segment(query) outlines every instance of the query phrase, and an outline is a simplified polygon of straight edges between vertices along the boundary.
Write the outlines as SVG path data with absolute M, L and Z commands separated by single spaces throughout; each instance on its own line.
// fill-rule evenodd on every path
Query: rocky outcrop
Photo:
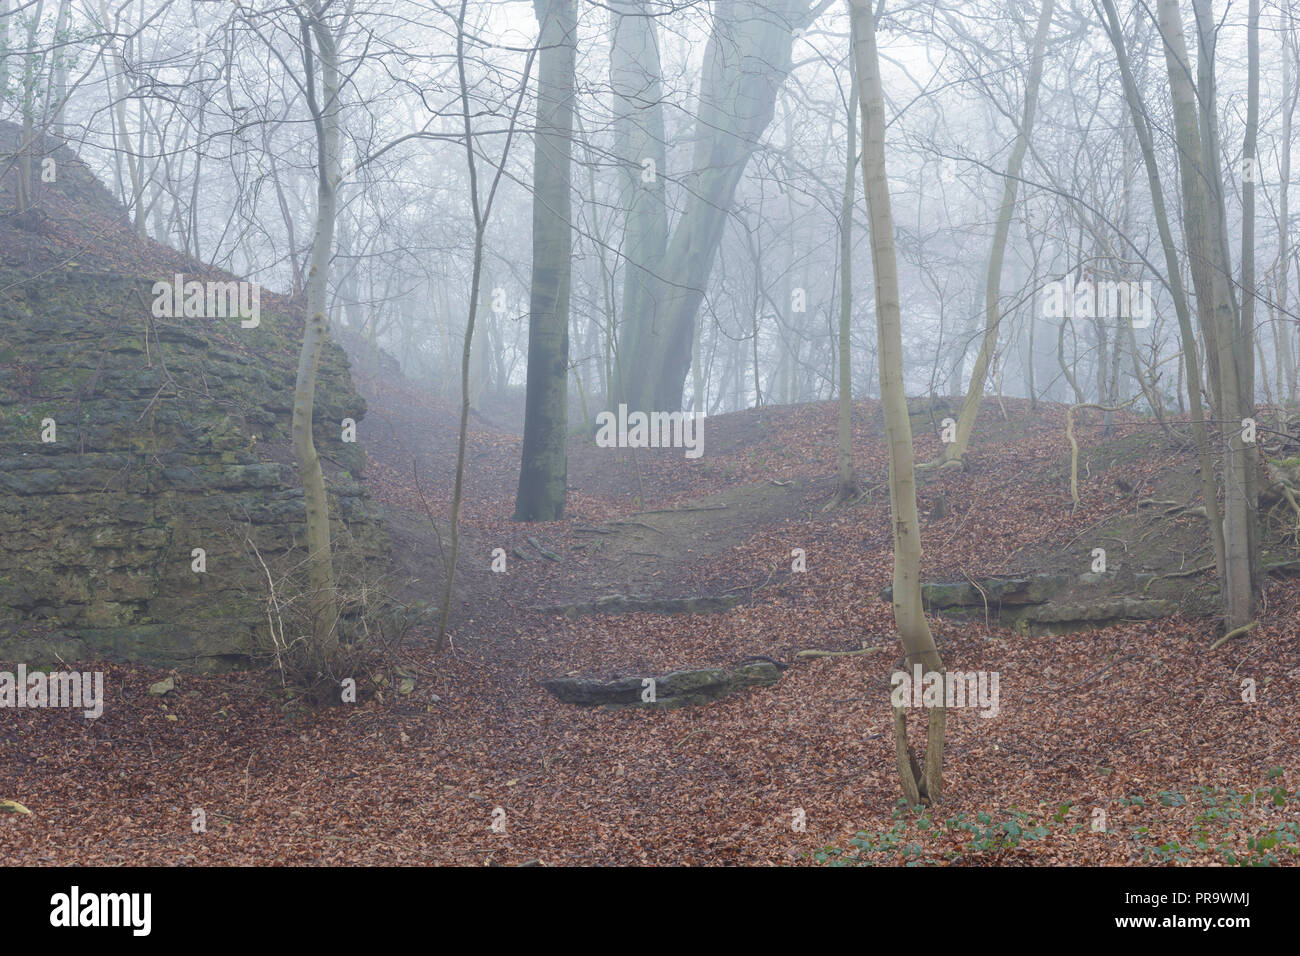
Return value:
M 922 602 L 927 611 L 961 619 L 983 619 L 986 614 L 989 620 L 1030 634 L 1054 634 L 1106 626 L 1126 620 L 1147 620 L 1166 616 L 1175 610 L 1170 600 L 1142 597 L 1142 587 L 1152 575 L 1086 574 L 1082 575 L 1044 574 L 989 578 L 956 582 L 928 582 L 922 584 Z M 880 594 L 884 600 L 892 600 L 892 588 L 886 587 Z M 1134 593 L 1122 593 L 1121 584 L 1131 585 Z
M 1062 575 L 1041 574 L 1021 577 L 992 577 L 975 581 L 948 583 L 923 583 L 922 598 L 926 608 L 937 610 L 956 608 L 983 607 L 986 603 L 993 609 L 1046 603 L 1066 586 L 1069 579 Z M 893 589 L 887 588 L 883 596 L 889 599 Z
M 257 654 L 267 622 L 268 573 L 290 595 L 303 557 L 304 503 L 289 444 L 294 374 L 301 320 L 287 304 L 263 302 L 259 325 L 243 329 L 238 320 L 154 318 L 151 285 L 170 276 L 87 274 L 72 266 L 34 275 L 0 267 L 0 660 L 49 663 L 57 659 L 126 659 L 201 671 L 246 663 Z M 342 441 L 341 420 L 363 418 L 365 402 L 352 390 L 342 350 L 328 345 L 321 363 L 315 410 L 315 440 L 326 466 L 340 571 L 344 578 L 385 551 L 379 513 L 364 491 L 360 445 Z M 196 571 L 195 549 L 203 549 L 203 571 Z

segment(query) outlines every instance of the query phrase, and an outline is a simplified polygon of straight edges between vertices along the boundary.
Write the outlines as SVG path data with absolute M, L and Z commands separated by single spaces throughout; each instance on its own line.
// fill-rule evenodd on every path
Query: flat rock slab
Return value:
M 653 700 L 648 700 L 650 687 L 645 678 L 637 676 L 608 680 L 579 677 L 554 678 L 541 682 L 545 689 L 564 702 L 589 707 L 602 706 L 611 710 L 632 707 L 653 708 L 671 708 L 704 704 L 755 686 L 769 686 L 778 682 L 782 674 L 781 668 L 771 662 L 757 661 L 742 664 L 730 669 L 714 668 L 680 670 L 652 677 L 654 684 Z
M 922 582 L 922 599 L 927 609 L 938 609 L 1010 605 L 1015 606 L 1047 603 L 1069 583 L 1070 579 L 1064 575 L 1037 574 L 1020 577 L 990 577 L 974 582 Z M 884 600 L 892 600 L 892 587 L 886 587 L 880 593 Z
M 1024 608 L 1011 614 L 1003 611 L 1002 622 L 1035 636 L 1048 636 L 1106 627 L 1127 621 L 1159 619 L 1170 615 L 1175 611 L 1172 602 L 1162 599 L 1121 597 L 1086 603 L 1052 603 Z
M 1125 621 L 1157 619 L 1173 614 L 1174 608 L 1172 601 L 1101 590 L 1116 583 L 1116 575 L 1087 573 L 1073 577 L 1057 574 L 1036 574 L 1018 577 L 992 577 L 970 582 L 922 582 L 921 590 L 924 609 L 958 619 L 977 619 L 986 614 L 1003 625 L 1034 635 L 1049 635 L 1100 628 Z M 1130 576 L 1130 587 L 1140 595 L 1141 587 L 1151 579 L 1151 574 Z M 880 592 L 883 599 L 892 600 L 892 588 L 886 587 Z M 1086 596 L 1090 588 L 1100 588 L 1093 597 Z

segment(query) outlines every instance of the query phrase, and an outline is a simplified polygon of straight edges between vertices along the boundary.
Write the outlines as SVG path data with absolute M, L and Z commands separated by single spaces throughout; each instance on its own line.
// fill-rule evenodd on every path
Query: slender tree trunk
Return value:
M 64 123 L 65 102 L 67 98 L 67 67 L 69 54 L 62 45 L 67 37 L 70 15 L 70 0 L 60 0 L 56 20 L 54 43 L 51 52 L 51 68 L 52 80 L 49 93 L 50 107 L 47 113 L 47 123 L 52 126 L 56 136 L 61 139 L 65 136 Z M 0 80 L 0 92 L 5 87 Z M 0 37 L 0 48 L 4 40 Z M 0 19 L 5 15 L 0 11 Z
M 1255 183 L 1258 176 L 1259 70 L 1259 0 L 1249 0 L 1247 37 L 1248 57 L 1248 88 L 1247 117 L 1242 155 L 1250 173 L 1243 177 L 1242 198 L 1241 281 L 1242 297 L 1238 329 L 1233 341 L 1238 343 L 1236 354 L 1241 378 L 1240 389 L 1243 415 L 1255 416 L 1256 377 L 1254 344 L 1256 340 Z M 1259 444 L 1251 441 L 1245 448 L 1246 510 L 1252 610 L 1262 590 L 1261 533 L 1259 519 Z M 1227 260 L 1225 235 L 1223 261 Z M 1267 377 L 1267 365 L 1260 372 Z
M 288 256 L 292 270 L 292 295 L 296 298 L 302 293 L 304 282 L 299 257 L 294 225 L 294 216 L 288 205 L 288 200 L 280 179 L 274 153 L 267 142 L 265 151 L 270 165 L 270 177 L 276 193 L 278 205 L 285 225 Z M 194 237 L 192 255 L 197 258 L 199 254 L 197 231 L 190 229 Z M 190 203 L 192 211 L 197 205 L 197 192 Z M 195 184 L 196 191 L 198 180 L 198 168 L 196 163 Z M 185 250 L 190 251 L 190 246 L 188 242 Z
M 320 459 L 313 438 L 314 395 L 320 354 L 327 336 L 326 301 L 328 275 L 337 210 L 338 156 L 340 135 L 338 67 L 334 36 L 322 19 L 319 5 L 311 6 L 311 20 L 301 20 L 305 85 L 308 103 L 317 131 L 317 211 L 307 283 L 307 313 L 296 378 L 292 425 L 293 444 L 304 489 L 313 649 L 322 670 L 329 668 L 338 651 L 338 607 L 331 548 L 329 508 Z M 314 57 L 320 61 L 321 100 L 316 100 Z M 311 48 L 315 41 L 316 57 Z
M 9 41 L 10 7 L 11 0 L 0 0 L 0 49 L 5 55 L 0 56 L 0 103 L 6 97 L 7 91 L 10 45 Z
M 1037 320 L 1037 312 L 1031 307 L 1028 312 L 1027 322 L 1028 328 L 1025 360 L 1026 380 L 1031 415 L 1036 415 L 1038 411 L 1038 399 L 1035 378 L 1035 340 Z M 1032 279 L 1035 288 L 1037 285 L 1037 268 Z
M 1280 35 L 1283 43 L 1282 66 L 1282 137 L 1280 145 L 1280 172 L 1278 214 L 1278 245 L 1277 318 L 1280 328 L 1283 385 L 1278 392 L 1289 404 L 1297 401 L 1297 329 L 1300 325 L 1287 315 L 1289 255 L 1289 182 L 1291 171 L 1291 149 L 1293 121 L 1297 98 L 1297 79 L 1293 73 L 1290 45 L 1291 34 L 1290 25 L 1284 16 Z
M 901 313 L 893 223 L 885 164 L 885 131 L 884 102 L 875 37 L 874 15 L 870 0 L 850 0 L 862 115 L 863 176 L 870 228 L 877 320 L 880 382 L 890 460 L 889 479 L 894 542 L 893 609 L 909 672 L 919 663 L 925 672 L 942 673 L 942 663 L 923 611 L 920 586 L 921 543 L 915 491 L 913 445 L 902 375 Z M 924 761 L 917 762 L 907 741 L 905 710 L 894 709 L 894 729 L 897 763 L 905 798 L 915 806 L 925 797 L 931 804 L 941 799 L 943 750 L 946 710 L 941 704 L 930 709 Z
M 852 303 L 852 222 L 854 207 L 855 173 L 857 147 L 856 134 L 858 98 L 852 23 L 850 37 L 848 110 L 845 179 L 840 225 L 840 301 L 838 339 L 838 383 L 839 391 L 837 437 L 838 450 L 836 503 L 855 499 L 860 493 L 853 466 L 851 429 L 852 425 L 851 323 Z
M 1192 0 L 1198 40 L 1197 72 L 1198 76 L 1197 101 L 1202 144 L 1203 186 L 1208 192 L 1210 267 L 1217 295 L 1215 314 L 1223 334 L 1220 339 L 1224 360 L 1230 359 L 1232 367 L 1223 371 L 1225 391 L 1231 389 L 1233 409 L 1227 420 L 1235 424 L 1255 415 L 1255 390 L 1253 310 L 1249 325 L 1246 314 L 1239 306 L 1232 280 L 1224 178 L 1221 171 L 1215 63 L 1218 23 L 1209 0 Z M 1259 534 L 1256 521 L 1258 494 L 1258 444 L 1243 440 L 1241 426 L 1225 429 L 1225 549 L 1229 555 L 1239 554 L 1239 564 L 1230 566 L 1231 627 L 1244 626 L 1253 618 L 1260 588 Z M 1254 73 L 1255 104 L 1252 108 L 1257 127 L 1258 10 L 1249 17 L 1248 38 L 1249 73 Z
M 128 94 L 126 79 L 126 51 L 109 42 L 115 74 L 115 92 L 113 109 L 116 117 L 118 147 L 129 174 L 131 193 L 127 200 L 132 212 L 132 223 L 138 234 L 143 227 L 143 207 L 144 187 L 141 181 L 137 158 L 131 144 L 126 105 Z M 110 19 L 106 0 L 100 0 L 99 9 L 104 30 L 112 29 L 116 23 Z
M 20 219 L 32 211 L 35 201 L 35 174 L 34 155 L 37 145 L 36 116 L 37 102 L 36 87 L 42 68 L 36 49 L 39 24 L 43 12 L 44 0 L 38 0 L 30 15 L 26 41 L 27 49 L 23 60 L 24 68 L 21 107 L 21 130 L 18 154 L 17 186 L 16 193 L 17 209 Z
M 519 95 L 510 119 L 505 143 L 485 200 L 480 200 L 473 128 L 464 55 L 467 0 L 462 0 L 457 19 L 457 67 L 471 206 L 474 224 L 473 259 L 468 313 L 461 357 L 461 402 L 455 475 L 450 520 L 450 544 L 438 630 L 434 651 L 440 653 L 447 638 L 459 548 L 459 518 L 463 491 L 465 458 L 470 404 L 470 368 L 482 279 L 485 235 L 497 189 L 509 155 L 534 58 L 531 51 L 526 62 Z
M 944 463 L 961 463 L 968 447 L 984 392 L 989 365 L 996 347 L 1001 319 L 999 308 L 1000 282 L 1008 235 L 1015 202 L 1023 159 L 1028 148 L 1041 78 L 1045 46 L 1051 22 L 1054 0 L 1043 0 L 1032 50 L 1030 68 L 1026 82 L 1022 121 L 1008 161 L 1003 181 L 1003 192 L 988 264 L 985 303 L 985 333 L 958 419 L 955 440 L 946 445 L 940 460 Z

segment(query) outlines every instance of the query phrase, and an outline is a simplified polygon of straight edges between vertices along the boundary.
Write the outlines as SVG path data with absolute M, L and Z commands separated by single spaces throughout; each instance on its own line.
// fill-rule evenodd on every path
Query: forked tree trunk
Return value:
M 630 409 L 679 411 L 690 363 L 694 328 L 738 184 L 772 117 L 777 93 L 790 68 L 793 30 L 806 25 L 811 11 L 806 0 L 714 0 L 711 36 L 705 48 L 691 170 L 683 176 L 685 205 L 673 229 L 656 274 L 648 277 L 649 293 L 643 300 L 640 314 L 624 313 L 619 356 L 625 384 L 622 392 Z
M 885 130 L 883 93 L 876 44 L 872 0 L 849 0 L 862 112 L 863 178 L 869 218 L 876 303 L 881 398 L 884 409 L 890 464 L 890 493 L 894 543 L 893 610 L 909 673 L 919 663 L 925 672 L 942 673 L 942 663 L 923 611 L 920 584 L 921 542 L 916 500 L 912 436 L 903 385 L 900 299 L 893 223 L 885 164 Z M 941 705 L 930 709 L 924 760 L 917 762 L 906 739 L 906 710 L 894 708 L 893 723 L 897 765 L 905 797 L 914 807 L 924 798 L 933 803 L 941 799 L 943 751 L 946 709 Z
M 668 215 L 664 192 L 667 175 L 660 59 L 657 22 L 645 0 L 612 0 L 613 30 L 609 79 L 615 102 L 615 152 L 621 171 L 621 192 L 625 219 L 622 253 L 625 259 L 618 343 L 619 353 L 624 363 L 617 371 L 610 406 L 626 401 L 633 410 L 653 410 L 638 403 L 645 398 L 630 396 L 625 378 L 645 351 L 653 348 L 654 280 L 660 269 L 668 241 Z

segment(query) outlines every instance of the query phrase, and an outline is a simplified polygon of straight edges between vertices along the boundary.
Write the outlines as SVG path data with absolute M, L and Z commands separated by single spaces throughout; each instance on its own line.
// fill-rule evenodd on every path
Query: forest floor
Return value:
M 703 457 L 691 461 L 680 449 L 602 450 L 580 435 L 570 441 L 568 513 L 563 521 L 527 526 L 511 521 L 521 442 L 515 427 L 471 418 L 459 577 L 449 647 L 435 658 L 429 628 L 413 630 L 400 654 L 415 689 L 321 709 L 308 709 L 266 672 L 177 677 L 166 697 L 148 693 L 164 672 L 106 663 L 106 713 L 95 721 L 55 710 L 10 712 L 0 745 L 0 800 L 17 800 L 30 814 L 0 813 L 0 863 L 203 864 L 805 864 L 857 862 L 952 865 L 1297 862 L 1300 831 L 1300 580 L 1270 578 L 1258 627 L 1211 652 L 1217 624 L 1194 611 L 1212 597 L 1212 573 L 1165 578 L 1165 592 L 1188 598 L 1174 616 L 1052 636 L 1024 634 L 990 621 L 929 617 L 947 668 L 1000 674 L 1000 713 L 985 719 L 976 708 L 949 711 L 943 801 L 923 815 L 902 810 L 890 731 L 889 679 L 902 660 L 883 589 L 893 574 L 886 459 L 878 403 L 854 403 L 854 458 L 867 493 L 853 506 L 825 509 L 835 489 L 835 406 L 831 403 L 758 409 L 707 419 Z M 1197 504 L 1189 451 L 1149 422 L 1123 416 L 1106 436 L 1096 415 L 1080 428 L 1080 507 L 1071 508 L 1063 407 L 986 401 L 966 471 L 927 472 L 919 483 L 925 580 L 957 581 L 1048 570 L 1088 572 L 1093 547 L 1107 547 L 1113 569 L 1181 574 L 1205 564 L 1203 519 L 1140 504 L 1150 500 Z M 457 408 L 392 377 L 359 383 L 371 406 L 360 429 L 372 492 L 386 507 L 394 554 L 391 584 L 434 603 L 441 595 L 441 552 L 428 515 L 445 524 L 454 469 Z M 539 683 L 555 676 L 657 675 L 682 667 L 727 665 L 756 654 L 789 664 L 780 682 L 695 708 L 588 710 L 557 701 Z M 715 614 L 558 614 L 558 609 L 613 595 L 644 598 L 731 597 L 739 605 Z M 934 459 L 942 447 L 926 415 L 915 415 L 917 460 Z M 798 660 L 799 649 L 853 650 L 880 645 L 880 653 Z M 1296 557 L 1279 524 L 1273 554 Z M 507 571 L 491 571 L 494 548 L 506 550 Z M 806 553 L 806 572 L 791 570 L 795 548 Z
M 194 676 L 102 662 L 63 662 L 105 672 L 105 713 L 93 721 L 67 709 L 6 710 L 0 730 L 0 864 L 824 864 L 1295 863 L 1300 821 L 1300 577 L 1270 577 L 1257 628 L 1217 648 L 1203 520 L 1183 508 L 1199 502 L 1189 450 L 1150 422 L 1123 415 L 1107 436 L 1095 414 L 1079 427 L 1080 506 L 1072 508 L 1063 407 L 986 401 L 965 471 L 926 472 L 919 481 L 925 580 L 959 582 L 1046 572 L 1086 574 L 1096 548 L 1106 548 L 1114 586 L 1174 599 L 1178 614 L 1057 635 L 1023 633 L 978 614 L 968 621 L 929 615 L 947 668 L 999 673 L 1000 712 L 949 711 L 943 801 L 923 815 L 902 810 L 890 732 L 889 680 L 901 657 L 884 588 L 893 573 L 885 449 L 877 403 L 854 404 L 854 459 L 866 494 L 854 505 L 825 510 L 835 488 L 835 406 L 829 403 L 756 409 L 707 419 L 702 458 L 671 449 L 603 450 L 581 435 L 570 439 L 568 514 L 562 522 L 526 526 L 511 521 L 521 442 L 509 402 L 492 402 L 470 421 L 462 545 L 449 648 L 435 657 L 430 627 L 413 628 L 398 653 L 411 692 L 363 696 L 358 703 L 311 709 L 270 671 Z M 371 406 L 358 431 L 368 455 L 368 486 L 386 510 L 394 564 L 376 584 L 411 601 L 438 602 L 444 565 L 431 514 L 446 537 L 459 408 L 387 373 L 358 380 Z M 72 154 L 59 153 L 59 188 L 44 195 L 40 222 L 0 243 L 0 264 L 32 272 L 58 267 L 131 274 L 205 274 L 203 264 L 123 232 L 123 211 Z M 659 675 L 678 668 L 727 665 L 757 654 L 788 664 L 779 683 L 680 710 L 589 710 L 560 702 L 540 685 L 547 678 Z M 722 596 L 738 606 L 713 614 L 579 613 L 581 605 L 612 596 L 649 601 Z M 1269 558 L 1296 559 L 1296 532 L 1284 514 L 1269 515 Z M 938 456 L 937 411 L 913 416 L 918 461 Z M 800 649 L 850 651 L 868 647 L 879 652 L 821 659 L 798 659 Z M 505 549 L 507 571 L 491 571 L 493 549 Z M 156 696 L 149 687 L 170 675 L 176 689 Z M 804 549 L 806 572 L 793 571 L 791 550 Z M 1071 585 L 1065 599 L 1087 601 L 1087 589 Z

